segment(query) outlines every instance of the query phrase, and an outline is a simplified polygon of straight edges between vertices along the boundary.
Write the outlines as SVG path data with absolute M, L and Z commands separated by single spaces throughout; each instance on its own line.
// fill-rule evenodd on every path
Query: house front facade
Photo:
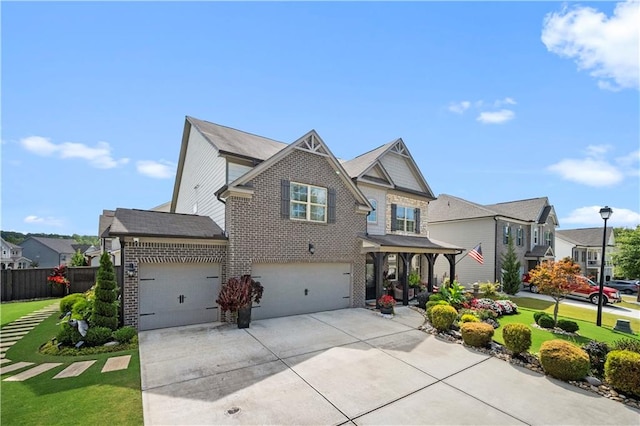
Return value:
M 479 245 L 483 256 L 482 264 L 471 256 L 461 257 L 456 268 L 456 280 L 464 285 L 480 282 L 500 282 L 502 278 L 502 257 L 507 251 L 509 238 L 512 238 L 515 251 L 521 266 L 521 276 L 544 260 L 554 259 L 555 240 L 558 223 L 554 208 L 545 197 L 486 205 L 482 205 L 443 193 L 429 205 L 429 228 L 431 237 L 448 241 L 470 250 Z M 451 277 L 445 265 L 438 263 L 435 268 L 440 282 Z
M 25 269 L 31 267 L 31 260 L 24 256 L 22 247 L 11 243 L 1 238 L 0 239 L 0 245 L 1 255 L 0 266 L 2 270 L 9 269 Z
M 206 218 L 220 230 L 195 239 L 191 228 L 184 226 L 170 236 L 163 236 L 160 227 L 144 234 L 139 225 L 121 225 L 118 216 L 126 215 L 126 209 L 117 209 L 102 236 L 119 239 L 124 277 L 124 323 L 144 329 L 186 324 L 198 318 L 180 322 L 170 313 L 194 300 L 186 292 L 192 280 L 177 280 L 173 287 L 162 277 L 176 277 L 175 270 L 185 274 L 199 265 L 202 277 L 209 277 L 219 284 L 231 277 L 249 274 L 265 287 L 263 301 L 253 307 L 252 318 L 259 319 L 361 306 L 383 294 L 383 277 L 392 267 L 400 287 L 408 285 L 406 277 L 412 267 L 419 269 L 427 282 L 433 271 L 433 260 L 440 254 L 453 260 L 461 250 L 451 245 L 432 241 L 427 237 L 426 208 L 433 195 L 402 141 L 395 141 L 350 162 L 341 162 L 333 154 L 317 132 L 311 131 L 289 144 L 197 119 L 186 117 L 176 179 L 169 212 L 150 212 L 149 223 L 159 220 L 180 223 L 197 218 Z M 146 302 L 155 288 L 155 293 L 167 293 L 150 304 Z M 148 310 L 166 303 L 163 313 Z M 158 273 L 159 264 L 164 264 L 163 273 Z M 217 310 L 214 302 L 209 311 Z
M 606 252 L 604 270 L 605 281 L 609 281 L 614 275 L 613 264 L 611 260 L 613 252 L 615 251 L 615 240 L 613 228 L 607 228 L 607 232 L 604 236 L 604 229 L 595 227 L 597 228 L 582 228 L 576 229 L 558 230 L 556 239 L 557 243 L 556 258 L 559 259 L 566 257 L 570 257 L 580 266 L 582 274 L 599 283 L 601 273 L 601 269 L 603 258 L 602 254 L 603 236 L 605 239 Z
M 21 245 L 24 256 L 30 259 L 41 268 L 50 268 L 62 265 L 68 265 L 73 257 L 79 245 L 74 239 L 62 238 L 50 238 L 29 236 Z

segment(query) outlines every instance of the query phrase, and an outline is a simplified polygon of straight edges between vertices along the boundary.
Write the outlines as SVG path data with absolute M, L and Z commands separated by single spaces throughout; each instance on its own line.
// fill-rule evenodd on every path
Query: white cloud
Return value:
M 639 32 L 637 27 L 640 20 L 640 8 L 637 1 L 618 2 L 611 18 L 591 7 L 579 6 L 569 9 L 565 7 L 561 11 L 548 14 L 544 20 L 541 39 L 549 51 L 563 57 L 572 58 L 578 64 L 578 69 L 590 71 L 590 75 L 598 79 L 598 84 L 601 89 L 618 90 L 622 88 L 640 88 Z
M 585 154 L 585 158 L 575 159 L 564 159 L 547 167 L 548 170 L 567 180 L 594 187 L 602 187 L 611 186 L 623 181 L 625 176 L 636 176 L 639 174 L 637 166 L 633 166 L 640 158 L 640 151 L 635 151 L 625 156 L 614 159 L 616 164 L 613 164 L 605 158 L 605 154 L 613 148 L 609 145 L 591 145 L 586 148 Z
M 175 173 L 175 165 L 167 161 L 162 160 L 159 162 L 148 160 L 143 161 L 138 161 L 136 164 L 137 171 L 141 174 L 150 177 L 159 179 L 163 179 L 172 178 Z
M 487 112 L 481 112 L 479 116 L 476 119 L 476 120 L 486 124 L 501 124 L 511 120 L 515 117 L 515 113 L 512 111 L 507 109 L 503 109 L 499 111 Z
M 111 154 L 111 146 L 106 142 L 98 142 L 94 148 L 80 143 L 66 142 L 59 144 L 54 144 L 47 138 L 36 136 L 31 136 L 20 140 L 20 144 L 27 150 L 38 155 L 45 156 L 57 155 L 60 159 L 66 159 L 75 158 L 87 160 L 91 166 L 101 169 L 108 169 L 117 167 L 125 164 L 129 162 L 129 158 L 114 159 Z
M 60 227 L 63 225 L 63 221 L 52 217 L 48 217 L 44 218 L 36 215 L 29 215 L 24 218 L 22 222 L 29 224 L 47 225 L 50 226 Z
M 469 101 L 460 101 L 462 102 L 453 103 L 455 102 L 450 103 L 449 108 L 448 106 L 449 111 L 459 114 L 461 114 L 465 111 L 471 106 L 471 102 Z
M 604 222 L 598 211 L 604 206 L 588 206 L 575 209 L 570 212 L 568 217 L 561 218 L 560 223 L 564 226 L 566 224 L 572 225 L 593 226 L 604 226 Z M 607 226 L 618 227 L 629 227 L 634 228 L 640 224 L 640 212 L 635 212 L 631 210 L 622 208 L 612 207 L 613 212 L 610 218 L 607 222 Z
M 496 100 L 494 103 L 494 107 L 500 107 L 504 105 L 516 105 L 517 103 L 513 98 L 509 97 L 505 97 L 505 98 L 500 100 Z

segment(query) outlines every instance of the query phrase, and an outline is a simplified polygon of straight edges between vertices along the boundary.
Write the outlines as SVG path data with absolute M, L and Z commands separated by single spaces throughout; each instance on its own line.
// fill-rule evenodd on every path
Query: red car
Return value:
M 599 291 L 599 284 L 597 284 L 591 280 L 585 277 L 580 277 L 585 280 L 590 284 L 588 288 L 575 291 L 568 295 L 567 297 L 589 301 L 594 304 L 598 305 Z M 607 286 L 603 286 L 603 305 L 610 303 L 620 303 L 622 299 L 618 290 Z M 539 293 L 538 289 L 536 285 L 529 285 L 529 290 L 534 293 Z

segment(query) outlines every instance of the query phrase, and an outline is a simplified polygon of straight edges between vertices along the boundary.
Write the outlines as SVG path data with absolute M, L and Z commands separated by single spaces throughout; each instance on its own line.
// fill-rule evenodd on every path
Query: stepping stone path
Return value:
M 43 321 L 59 311 L 59 303 L 57 303 L 24 316 L 3 327 L 0 331 L 0 375 L 20 370 L 24 371 L 1 380 L 5 381 L 23 381 L 63 365 L 62 363 L 44 363 L 37 365 L 31 362 L 15 362 L 6 358 L 7 350 L 29 332 Z M 79 376 L 96 362 L 96 360 L 73 362 L 52 378 L 59 379 Z M 127 369 L 132 355 L 127 355 L 108 358 L 101 371 L 103 373 Z M 32 368 L 23 370 L 28 367 Z

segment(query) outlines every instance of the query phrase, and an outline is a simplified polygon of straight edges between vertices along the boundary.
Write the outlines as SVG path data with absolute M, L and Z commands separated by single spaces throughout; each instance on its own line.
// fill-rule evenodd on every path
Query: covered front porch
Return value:
M 361 236 L 362 244 L 362 252 L 366 254 L 366 300 L 376 300 L 385 293 L 384 284 L 385 279 L 391 280 L 392 285 L 396 285 L 402 289 L 400 301 L 405 306 L 409 304 L 409 276 L 412 272 L 420 274 L 420 281 L 426 284 L 427 291 L 432 292 L 435 284 L 434 265 L 438 256 L 442 255 L 448 260 L 450 267 L 450 276 L 455 277 L 455 257 L 465 250 L 451 244 L 420 236 L 388 235 L 367 235 Z

